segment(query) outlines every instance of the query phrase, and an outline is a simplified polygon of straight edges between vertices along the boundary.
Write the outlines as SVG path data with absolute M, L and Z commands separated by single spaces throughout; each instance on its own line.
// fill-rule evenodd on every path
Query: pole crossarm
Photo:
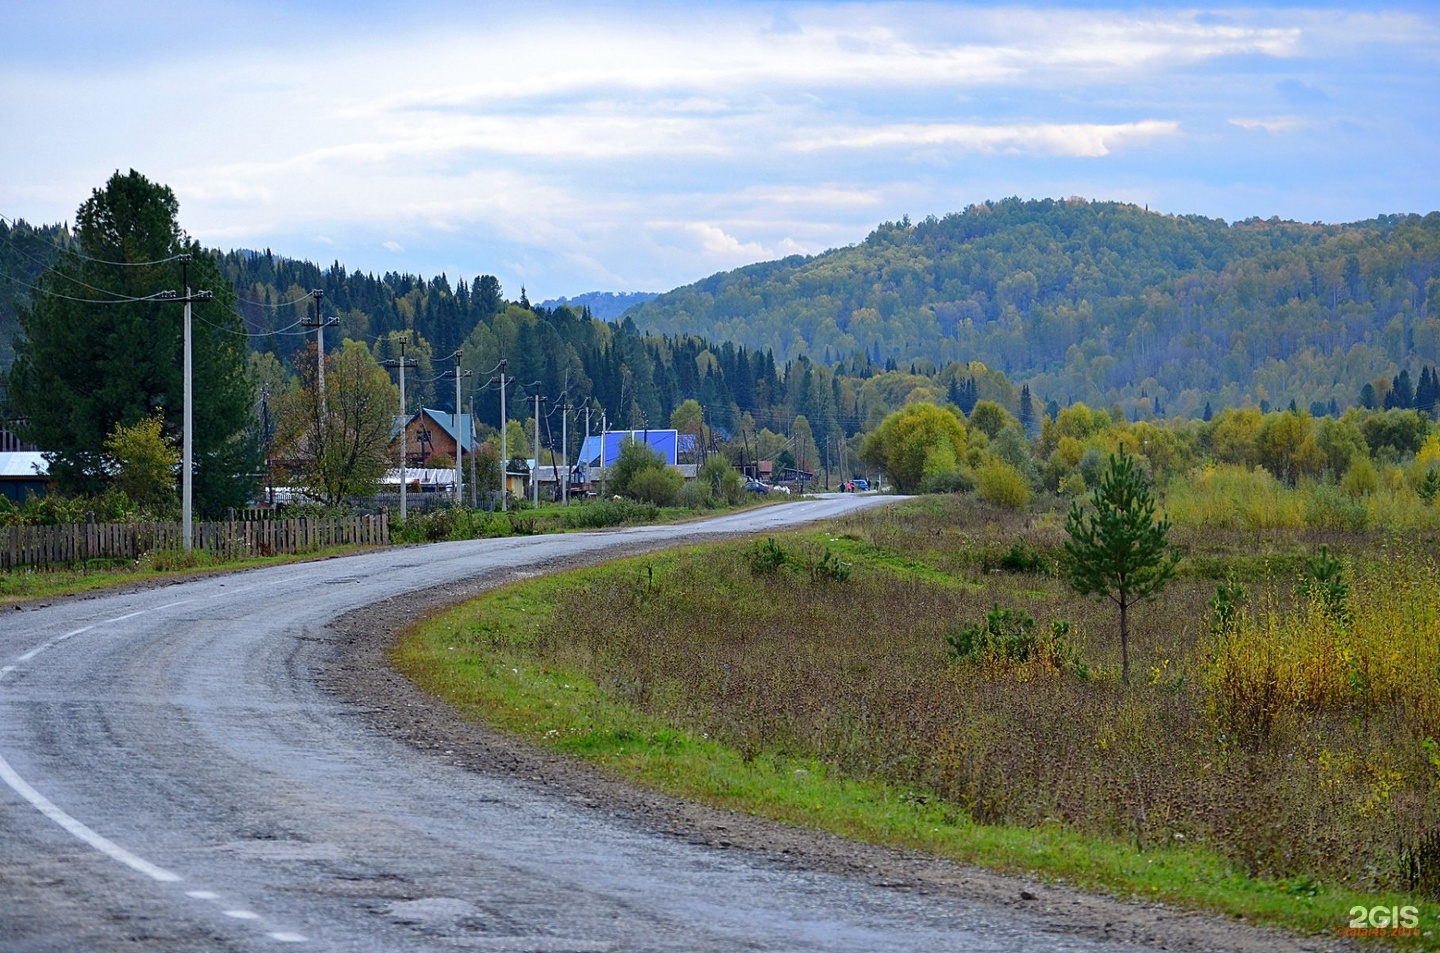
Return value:
M 339 318 L 334 316 L 327 317 L 322 319 L 319 314 L 320 303 L 324 296 L 324 290 L 317 289 L 310 292 L 310 296 L 314 298 L 316 303 L 314 316 L 305 316 L 301 318 L 300 326 L 307 328 L 337 327 L 340 323 Z

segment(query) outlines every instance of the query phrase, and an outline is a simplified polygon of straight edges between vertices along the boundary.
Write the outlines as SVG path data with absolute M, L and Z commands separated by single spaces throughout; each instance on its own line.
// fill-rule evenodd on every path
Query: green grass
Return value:
M 82 565 L 42 569 L 19 568 L 0 572 L 0 606 L 59 597 L 140 583 L 181 579 L 202 575 L 243 570 L 330 557 L 363 551 L 371 547 L 351 547 L 330 548 L 299 554 L 222 559 L 205 553 L 157 552 L 137 560 L 93 560 Z
M 222 559 L 202 553 L 163 552 L 151 554 L 139 560 L 92 560 L 83 564 L 45 568 L 18 568 L 0 572 L 0 606 L 77 594 L 141 582 L 182 578 L 193 575 L 240 570 L 334 556 L 361 551 L 366 547 L 338 547 L 302 554 Z M 517 520 L 533 521 L 536 533 L 580 531 L 563 526 L 567 507 L 557 504 L 544 504 L 538 509 L 511 510 Z M 706 510 L 696 510 L 674 507 L 661 509 L 654 521 L 661 523 L 703 518 L 737 510 L 772 504 L 775 500 L 761 501 L 747 499 L 737 506 Z
M 639 599 L 650 586 L 663 587 L 686 558 L 723 547 L 673 551 L 514 585 L 420 622 L 403 633 L 391 653 L 392 662 L 423 689 L 449 701 L 466 714 L 546 748 L 584 759 L 619 777 L 673 795 L 873 843 L 928 852 L 1005 873 L 1028 875 L 1125 897 L 1140 897 L 1310 933 L 1332 935 L 1347 923 L 1349 908 L 1414 901 L 1363 893 L 1300 877 L 1281 879 L 1249 876 L 1231 860 L 1196 845 L 1139 849 L 1132 843 L 1089 835 L 1055 822 L 1030 826 L 976 823 L 964 810 L 915 787 L 845 776 L 817 760 L 766 749 L 740 751 L 622 701 L 623 685 L 597 683 L 581 665 L 556 664 L 546 649 L 557 640 L 557 608 L 568 592 L 632 580 Z M 931 567 L 829 533 L 804 536 L 811 546 L 827 545 L 875 571 L 933 573 Z M 1440 907 L 1422 904 L 1422 924 L 1434 924 Z M 652 698 L 650 707 L 663 709 L 668 702 Z M 741 593 L 742 603 L 764 598 Z

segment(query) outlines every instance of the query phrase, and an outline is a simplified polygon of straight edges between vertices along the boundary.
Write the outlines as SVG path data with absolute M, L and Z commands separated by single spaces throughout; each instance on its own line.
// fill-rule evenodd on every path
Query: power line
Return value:
M 0 272 L 0 278 L 5 278 L 32 292 L 64 300 L 90 304 L 124 304 L 163 300 L 166 293 L 162 292 L 146 296 L 120 296 L 118 293 L 77 282 L 90 289 L 106 294 L 116 295 L 109 299 L 81 298 L 67 295 L 34 285 L 6 273 Z
M 258 331 L 239 330 L 209 321 L 197 314 L 196 319 L 210 327 L 226 333 L 253 338 L 260 338 L 274 335 L 279 336 L 300 336 L 308 334 L 308 331 L 293 331 L 292 329 L 300 327 L 301 322 L 297 321 L 282 328 Z M 235 315 L 244 320 L 244 315 L 236 310 Z
M 40 230 L 26 224 L 32 234 L 40 240 L 62 252 L 68 252 L 85 261 L 114 267 L 138 267 L 151 266 L 181 260 L 187 253 L 181 253 L 157 260 L 139 262 L 125 261 L 112 261 L 89 256 L 75 249 L 73 239 L 71 245 L 62 245 L 44 237 Z M 19 229 L 21 221 L 0 214 L 0 220 L 10 225 L 12 229 Z M 40 264 L 44 263 L 17 247 L 18 251 Z M 11 244 L 15 244 L 14 237 L 10 237 Z
M 237 303 L 245 304 L 269 310 L 277 310 L 284 307 L 289 307 L 304 301 L 312 300 L 313 293 L 307 292 L 299 297 L 269 304 L 242 297 L 237 294 L 235 299 Z

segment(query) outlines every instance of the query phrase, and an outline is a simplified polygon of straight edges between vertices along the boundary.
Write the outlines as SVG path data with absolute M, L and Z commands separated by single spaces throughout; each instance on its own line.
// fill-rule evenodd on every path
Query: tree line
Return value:
M 206 289 L 214 298 L 194 304 L 198 508 L 206 514 L 243 503 L 266 475 L 265 459 L 356 455 L 358 422 L 342 433 L 322 433 L 317 422 L 355 419 L 340 382 L 349 380 L 372 418 L 387 421 L 400 403 L 380 382 L 382 362 L 404 355 L 416 365 L 409 379 L 408 405 L 455 410 L 451 374 L 469 371 L 459 402 L 492 430 L 500 425 L 496 371 L 505 360 L 509 417 L 527 448 L 538 430 L 554 446 L 556 408 L 590 409 L 592 430 L 660 428 L 679 423 L 712 443 L 741 443 L 751 457 L 784 455 L 812 471 L 854 455 L 862 434 L 900 405 L 956 391 L 1018 407 L 1020 395 L 1005 376 L 979 364 L 875 363 L 861 353 L 828 367 L 803 355 L 778 365 L 772 352 L 697 336 L 642 333 L 632 320 L 601 322 L 583 308 L 534 306 L 522 289 L 518 300 L 507 300 L 493 275 L 455 281 L 398 274 L 376 276 L 289 260 L 270 252 L 204 250 L 181 230 L 174 192 L 133 171 L 115 175 L 80 206 L 74 228 L 22 229 L 28 247 L 11 243 L 34 263 L 28 280 L 11 288 L 17 358 L 4 376 L 7 417 L 23 418 L 23 434 L 52 455 L 51 475 L 64 492 L 94 495 L 115 484 L 119 463 L 106 442 L 154 432 L 174 446 L 181 436 L 180 303 L 155 298 L 160 290 Z M 327 336 L 325 363 L 337 377 L 335 394 L 319 395 L 318 358 L 305 320 L 336 317 L 340 325 Z M 333 502 L 356 487 L 324 480 L 323 499 Z M 531 397 L 548 399 L 536 421 Z M 574 427 L 571 454 L 584 436 Z
M 466 372 L 459 401 L 490 433 L 501 427 L 498 373 L 503 364 L 507 385 L 507 436 L 515 456 L 540 441 L 558 451 L 558 434 L 569 429 L 573 457 L 586 408 L 592 430 L 678 427 L 745 459 L 780 458 L 802 470 L 839 472 L 839 463 L 860 460 L 866 441 L 900 407 L 949 407 L 988 443 L 983 461 L 971 439 L 911 458 L 893 471 L 907 487 L 955 488 L 1004 475 L 970 463 L 1000 460 L 1018 471 L 1030 490 L 1060 490 L 1080 462 L 1070 445 L 1061 453 L 1047 441 L 1060 422 L 1098 413 L 1115 426 L 1152 425 L 1156 447 L 1198 442 L 1185 427 L 1153 427 L 1168 390 L 1140 388 L 1136 400 L 1090 404 L 1022 382 L 980 360 L 885 357 L 875 341 L 828 361 L 701 335 L 644 331 L 645 306 L 615 321 L 599 321 L 587 309 L 507 299 L 497 279 L 370 275 L 254 251 L 208 252 L 183 233 L 173 192 L 134 173 L 116 175 L 79 208 L 75 228 L 9 226 L 8 268 L 29 260 L 32 275 L 9 286 L 19 335 L 16 362 L 7 375 L 8 415 L 27 418 L 27 436 L 57 456 L 51 472 L 67 491 L 93 493 L 114 482 L 116 462 L 106 445 L 122 430 L 155 417 L 165 440 L 178 440 L 180 305 L 153 299 L 159 289 L 209 288 L 215 299 L 196 304 L 197 502 L 208 513 L 243 500 L 266 473 L 265 459 L 356 453 L 357 432 L 381 442 L 400 403 L 382 363 L 404 355 L 416 363 L 408 379 L 408 406 L 455 410 L 454 370 Z M 902 257 L 950 235 L 957 247 L 969 241 L 1044 261 L 1043 228 L 1070 221 L 1072 239 L 1099 255 L 1143 223 L 1152 244 L 1178 225 L 1126 206 L 1010 202 L 926 223 L 885 225 L 870 240 Z M 1413 454 L 1412 440 L 1388 435 L 1396 412 L 1432 415 L 1440 385 L 1432 363 L 1420 361 L 1389 374 L 1378 373 L 1341 399 L 1296 403 L 1276 419 L 1267 396 L 1256 407 L 1197 413 L 1220 434 L 1244 427 L 1308 429 L 1335 476 L 1341 473 L 1329 445 L 1358 433 L 1369 452 L 1390 445 Z M 1233 266 L 1231 230 L 1202 219 L 1185 221 L 1190 243 L 1166 258 L 1138 253 L 1151 246 L 1135 239 L 1136 255 L 1110 257 L 1120 277 L 1114 298 L 1103 298 L 1095 275 L 1071 279 L 1114 317 L 1125 309 L 1127 280 L 1174 280 L 1186 254 L 1218 284 Z M 1042 311 L 1054 278 L 1021 271 L 1003 279 L 1002 309 Z M 303 323 L 316 317 L 339 319 L 325 343 L 338 391 L 320 398 L 314 337 Z M 1410 241 L 1419 262 L 1430 219 L 1386 222 L 1358 230 Z M 1289 226 L 1260 222 L 1239 232 L 1253 246 L 1272 226 L 1271 247 L 1296 252 Z M 1347 286 L 1345 307 L 1382 297 L 1363 264 Z M 1275 473 L 1314 476 L 1318 457 L 1303 441 Z M 344 396 L 338 381 L 348 381 L 372 418 L 363 427 L 353 408 L 329 405 Z M 759 275 L 797 274 L 795 259 L 755 267 Z M 1310 226 L 1316 250 L 1348 229 Z M 331 481 L 322 496 L 336 502 L 355 487 Z M 1412 338 L 1432 319 L 1416 298 Z M 1263 452 L 1236 453 L 1234 461 L 1271 466 Z M 1019 217 L 1007 238 L 989 220 Z M 316 427 L 354 419 L 345 432 L 321 433 Z M 1092 226 L 1110 214 L 1106 247 Z M 557 426 L 561 407 L 576 413 L 569 428 Z M 1396 283 L 1424 277 L 1402 269 L 1391 276 Z M 1343 413 L 1353 403 L 1376 414 Z M 534 396 L 546 398 L 536 420 Z

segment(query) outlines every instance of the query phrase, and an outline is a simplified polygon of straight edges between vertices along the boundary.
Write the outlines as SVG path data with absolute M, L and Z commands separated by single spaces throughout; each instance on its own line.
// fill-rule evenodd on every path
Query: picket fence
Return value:
M 93 559 L 136 559 L 157 550 L 178 550 L 182 548 L 182 525 L 177 522 L 120 524 L 94 523 L 51 526 L 0 526 L 0 569 L 27 566 L 40 567 L 81 562 Z M 389 515 L 383 512 L 377 515 L 205 522 L 193 524 L 193 548 L 226 557 L 304 553 L 337 545 L 385 545 L 390 543 Z

